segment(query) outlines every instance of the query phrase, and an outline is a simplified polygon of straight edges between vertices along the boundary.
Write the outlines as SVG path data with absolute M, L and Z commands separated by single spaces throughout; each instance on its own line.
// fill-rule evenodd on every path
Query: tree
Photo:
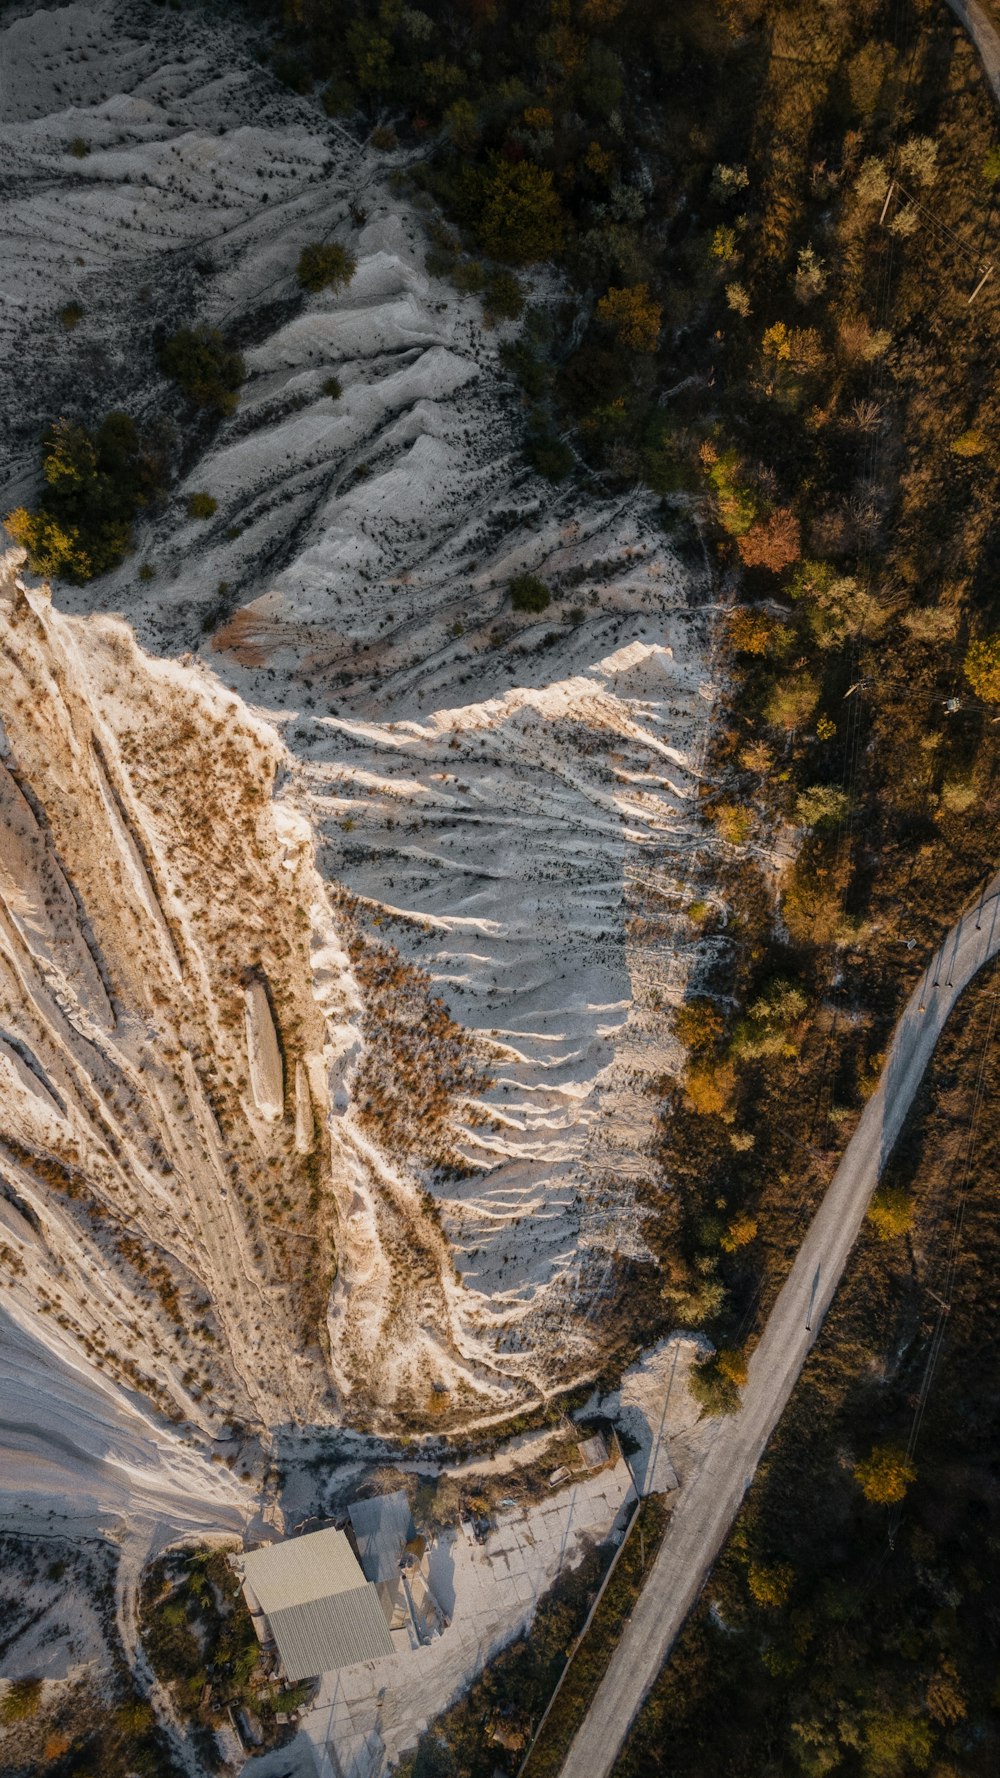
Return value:
M 42 1681 L 36 1677 L 26 1677 L 14 1681 L 0 1703 L 0 1723 L 6 1726 L 33 1718 L 37 1713 L 41 1699 Z
M 611 327 L 620 343 L 632 350 L 650 354 L 656 351 L 659 338 L 662 307 L 651 298 L 648 284 L 642 283 L 628 288 L 610 288 L 597 304 L 597 316 L 602 322 Z
M 809 302 L 823 293 L 827 283 L 827 273 L 824 263 L 811 246 L 807 246 L 798 253 L 797 267 L 793 282 L 796 299 L 804 304 Z
M 743 319 L 749 318 L 751 311 L 751 301 L 746 287 L 740 281 L 732 281 L 725 286 L 725 294 L 728 307 Z
M 740 607 L 731 612 L 727 620 L 727 627 L 730 644 L 736 652 L 756 656 L 763 656 L 767 654 L 776 629 L 775 619 L 769 614 L 756 608 Z
M 874 1196 L 868 1210 L 868 1217 L 879 1240 L 885 1242 L 898 1238 L 906 1234 L 912 1226 L 912 1204 L 910 1198 L 900 1187 L 880 1186 Z
M 380 32 L 375 24 L 361 20 L 353 22 L 347 29 L 345 42 L 359 87 L 368 92 L 377 91 L 386 81 L 393 59 L 393 46 L 389 39 Z
M 716 494 L 719 522 L 729 535 L 738 537 L 749 531 L 755 521 L 758 505 L 757 498 L 752 488 L 737 479 L 740 466 L 739 454 L 733 449 L 720 453 L 710 440 L 705 440 L 699 451 L 700 461 Z
M 977 428 L 969 428 L 961 433 L 952 441 L 951 449 L 954 454 L 964 458 L 975 458 L 982 454 L 987 448 L 987 440 L 983 432 Z
M 898 1504 L 904 1499 L 909 1487 L 916 1478 L 916 1469 L 903 1450 L 895 1446 L 884 1445 L 873 1448 L 868 1458 L 856 1463 L 853 1472 L 866 1499 L 873 1504 L 888 1505 Z
M 522 574 L 511 579 L 507 586 L 514 610 L 537 613 L 545 610 L 551 602 L 551 597 L 548 587 L 539 577 L 529 574 Z
M 312 243 L 303 248 L 298 261 L 297 273 L 300 285 L 312 294 L 327 288 L 338 290 L 349 284 L 357 269 L 357 257 L 340 243 Z
M 721 1237 L 720 1244 L 724 1251 L 731 1254 L 748 1245 L 755 1239 L 758 1232 L 758 1220 L 742 1210 L 732 1217 Z
M 818 680 L 807 672 L 799 672 L 785 679 L 776 681 L 765 705 L 765 714 L 768 721 L 773 726 L 789 731 L 802 726 L 812 714 L 818 701 L 820 688 Z
M 750 1593 L 756 1603 L 768 1609 L 780 1609 L 786 1604 L 790 1596 L 795 1577 L 795 1570 L 786 1562 L 767 1564 L 751 1562 L 748 1567 L 747 1580 Z
M 808 1007 L 807 997 L 801 988 L 783 978 L 775 978 L 736 1025 L 731 1044 L 731 1053 L 736 1060 L 748 1060 L 768 1056 L 795 1056 L 798 1047 L 792 1037 L 793 1029 L 803 1019 Z
M 923 1772 L 929 1766 L 933 1745 L 931 1732 L 925 1720 L 898 1714 L 872 1712 L 867 1718 L 864 1737 L 865 1753 L 865 1771 L 872 1778 L 900 1778 L 914 1770 Z
M 964 667 L 965 676 L 976 695 L 989 702 L 1000 702 L 1000 632 L 991 636 L 973 641 L 966 652 Z
M 124 413 L 111 413 L 92 432 L 79 423 L 60 418 L 46 433 L 42 449 L 42 472 L 45 485 L 37 512 L 19 508 L 8 516 L 5 524 L 27 553 L 33 571 L 50 578 L 59 577 L 81 583 L 116 566 L 132 547 L 132 519 L 154 494 L 160 481 L 158 465 L 144 444 L 132 419 Z
M 796 804 L 796 818 L 801 825 L 815 830 L 828 830 L 836 827 L 846 818 L 850 805 L 850 797 L 842 788 L 830 785 L 814 785 L 808 787 L 799 794 Z
M 241 355 L 228 346 L 220 330 L 204 326 L 179 330 L 164 343 L 159 357 L 163 371 L 177 383 L 196 407 L 223 416 L 231 414 L 236 408 L 239 389 L 245 378 L 245 365 Z
M 478 145 L 480 134 L 477 110 L 467 98 L 458 98 L 446 109 L 442 121 L 448 136 L 453 144 L 462 154 L 471 155 Z
M 698 996 L 681 1004 L 674 1013 L 674 1030 L 681 1041 L 692 1051 L 703 1051 L 714 1047 L 722 1036 L 724 1029 L 724 1019 L 716 1004 L 708 997 Z
M 926 187 L 934 183 L 938 175 L 937 159 L 938 149 L 937 144 L 932 138 L 925 136 L 914 136 L 903 142 L 899 150 L 899 163 L 904 175 Z
M 49 513 L 42 511 L 33 513 L 22 507 L 7 514 L 4 522 L 13 539 L 26 551 L 32 571 L 48 579 L 63 577 L 78 584 L 93 577 L 94 568 L 78 534 L 67 530 Z
M 746 567 L 761 567 L 773 573 L 779 573 L 799 559 L 801 552 L 801 534 L 798 520 L 790 508 L 778 508 L 768 519 L 756 521 L 738 540 L 738 549 Z
M 484 250 L 493 258 L 520 266 L 555 256 L 564 246 L 565 216 L 555 190 L 552 172 L 529 160 L 513 161 L 493 152 L 485 169 L 476 169 L 469 177 L 468 187 L 476 234 Z
M 713 1416 L 726 1415 L 738 1412 L 740 1405 L 739 1389 L 721 1369 L 715 1356 L 692 1364 L 687 1377 L 688 1388 L 705 1413 Z
M 729 1062 L 721 1061 L 716 1063 L 703 1062 L 690 1066 L 686 1072 L 684 1082 L 687 1103 L 690 1109 L 701 1115 L 718 1115 L 726 1118 L 729 1113 L 730 1102 L 736 1087 L 736 1071 Z
M 959 1684 L 959 1676 L 953 1663 L 942 1657 L 936 1672 L 929 1682 L 927 1689 L 927 1705 L 929 1713 L 934 1720 L 943 1726 L 949 1726 L 961 1720 L 967 1715 L 968 1704 Z
M 751 811 L 730 802 L 724 802 L 717 805 L 713 813 L 714 822 L 722 838 L 727 844 L 738 846 L 746 843 L 752 831 L 753 823 Z
M 715 1362 L 720 1376 L 738 1389 L 743 1389 L 748 1378 L 748 1361 L 743 1348 L 721 1348 L 717 1354 Z

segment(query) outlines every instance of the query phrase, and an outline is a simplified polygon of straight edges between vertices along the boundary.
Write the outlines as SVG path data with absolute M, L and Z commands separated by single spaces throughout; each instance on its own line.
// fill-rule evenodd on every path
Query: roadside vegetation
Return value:
M 1000 1156 L 995 1040 L 999 974 L 996 964 L 967 991 L 947 1028 L 887 1174 L 887 1189 L 910 1208 L 908 1226 L 889 1237 L 872 1212 L 830 1313 L 715 1570 L 615 1770 L 617 1778 L 702 1778 L 711 1771 L 761 1778 L 779 1771 L 814 1778 L 835 1772 L 866 1778 L 906 1778 L 925 1771 L 939 1778 L 986 1778 L 1000 1766 L 1000 1696 L 998 1672 L 1000 1573 L 1000 1353 L 995 1185 Z
M 489 1778 L 518 1772 L 536 1729 L 574 1649 L 616 1550 L 609 1543 L 589 1549 L 578 1566 L 561 1577 L 539 1601 L 529 1635 L 515 1640 L 491 1662 L 465 1695 L 424 1734 L 414 1755 L 400 1765 L 401 1778 Z M 566 1680 L 526 1769 L 532 1778 L 558 1772 L 574 1724 L 600 1679 L 661 1538 L 666 1514 L 661 1499 L 651 1496 L 640 1504 L 638 1523 L 631 1525 L 628 1542 L 600 1603 L 592 1627 L 572 1659 Z
M 570 1651 L 566 1676 L 537 1735 L 525 1767 L 525 1778 L 557 1778 L 571 1743 L 598 1688 L 659 1549 L 670 1513 L 662 1497 L 653 1495 L 642 1500 L 629 1527 L 628 1539 L 588 1627 Z

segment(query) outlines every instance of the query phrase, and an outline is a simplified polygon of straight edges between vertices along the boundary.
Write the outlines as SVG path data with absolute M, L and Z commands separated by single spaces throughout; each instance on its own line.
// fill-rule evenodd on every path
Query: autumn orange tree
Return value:
M 663 307 L 652 299 L 647 282 L 627 288 L 611 287 L 597 305 L 598 318 L 613 330 L 619 342 L 632 350 L 647 353 L 655 353 L 659 340 Z
M 893 1505 L 902 1501 L 916 1477 L 916 1468 L 902 1449 L 892 1445 L 876 1445 L 869 1456 L 855 1464 L 853 1473 L 866 1499 L 873 1504 Z
M 740 555 L 746 567 L 761 567 L 773 573 L 779 573 L 794 563 L 801 555 L 801 535 L 799 521 L 789 507 L 781 507 L 766 519 L 757 521 L 737 540 Z
M 965 675 L 974 692 L 988 702 L 1000 702 L 1000 633 L 971 642 L 967 651 L 964 664 Z

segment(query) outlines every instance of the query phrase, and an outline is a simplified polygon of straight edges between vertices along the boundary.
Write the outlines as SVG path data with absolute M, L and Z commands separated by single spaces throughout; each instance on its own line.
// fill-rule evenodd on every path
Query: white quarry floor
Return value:
M 499 1514 L 496 1527 L 482 1546 L 463 1528 L 440 1538 L 432 1551 L 430 1571 L 438 1599 L 453 1619 L 447 1631 L 426 1646 L 399 1656 L 325 1676 L 314 1708 L 303 1720 L 302 1731 L 316 1749 L 320 1778 L 367 1778 L 412 1745 L 428 1723 L 457 1695 L 473 1674 L 530 1619 L 536 1601 L 563 1569 L 579 1561 L 585 1536 L 600 1542 L 611 1533 L 633 1488 L 627 1463 L 621 1461 L 533 1507 Z
M 86 1188 L 128 1222 L 213 1323 L 195 1348 L 107 1240 L 24 1168 L 4 1223 L 24 1267 L 4 1294 L 15 1330 L 0 1333 L 0 1447 L 8 1456 L 11 1513 L 58 1511 L 121 1534 L 135 1503 L 149 1526 L 141 1546 L 251 1517 L 258 1499 L 206 1453 L 224 1414 L 281 1427 L 283 1462 L 296 1431 L 359 1420 L 351 1383 L 371 1378 L 362 1431 L 421 1410 L 442 1378 L 472 1423 L 592 1374 L 602 1292 L 619 1255 L 643 1256 L 641 1188 L 651 1176 L 658 1080 L 681 1060 L 666 1017 L 700 951 L 685 905 L 710 868 L 696 812 L 712 701 L 708 580 L 678 555 L 647 496 L 544 483 L 523 463 L 520 400 L 477 303 L 427 271 L 422 221 L 391 186 L 389 160 L 354 145 L 316 104 L 280 90 L 222 16 L 177 19 L 165 8 L 138 20 L 124 0 L 8 14 L 0 36 L 0 150 L 11 172 L 0 206 L 0 457 L 11 505 L 34 496 L 40 426 L 63 410 L 94 417 L 119 404 L 147 423 L 177 410 L 157 369 L 154 330 L 200 319 L 252 336 L 239 411 L 216 430 L 119 571 L 80 589 L 57 587 L 37 650 L 14 604 L 8 622 L 29 669 L 10 738 L 42 805 L 46 772 L 78 787 L 64 821 L 65 910 L 11 938 L 11 1049 L 0 1056 L 7 1109 L 46 1153 L 76 1146 Z M 352 1746 L 375 1734 L 397 1751 L 521 1623 L 584 1529 L 605 1535 L 622 1503 L 599 1479 L 500 1528 L 486 1552 L 457 1535 L 436 1557 L 454 1565 L 455 1621 L 437 1645 L 323 1696 L 326 1718 Z M 454 1113 L 450 1136 L 468 1171 L 444 1177 L 359 1126 L 351 1081 L 366 1041 L 339 920 L 343 889 L 374 944 L 392 944 L 493 1060 L 491 1086 Z M 309 1145 L 312 1109 L 339 1220 L 323 1340 L 296 1337 L 295 1270 L 269 1252 L 303 1237 L 282 1224 L 277 1189 Z M 187 1415 L 176 1436 L 150 1416 L 141 1458 L 120 1461 L 118 1390 L 82 1351 L 81 1333 L 111 1338 Z M 301 299 L 294 270 L 303 243 L 331 233 L 359 257 L 349 289 Z M 643 1451 L 644 1486 L 671 1484 L 652 1404 L 663 1379 L 657 1368 L 619 1403 Z M 282 1100 L 258 966 L 298 1023 L 294 1119 Z M 63 1403 L 65 1440 L 30 1435 L 26 1380 Z M 524 570 L 543 576 L 554 596 L 541 616 L 513 612 L 507 583 Z M 84 939 L 100 927 L 123 1005 L 114 1024 Z M 190 520 L 185 497 L 203 489 L 219 501 L 211 523 Z M 222 1170 L 214 1109 L 224 1089 L 231 1172 Z M 122 611 L 152 660 L 94 615 Z M 49 723 L 54 662 L 73 718 Z M 191 970 L 179 987 L 169 932 L 181 933 Z M 92 1429 L 108 1417 L 108 1462 L 94 1462 Z M 58 1101 L 22 1059 L 44 1053 Z M 52 770 L 55 736 L 86 760 Z M 129 1164 L 97 1154 L 108 1123 Z M 72 332 L 57 317 L 71 300 L 85 311 Z M 411 1279 L 402 1260 L 417 1247 L 429 1260 Z M 560 294 L 540 281 L 528 295 L 544 307 Z M 239 802 L 251 778 L 263 793 L 254 811 Z M 84 1382 L 60 1394 L 67 1358 Z M 37 1312 L 43 1285 L 57 1313 Z

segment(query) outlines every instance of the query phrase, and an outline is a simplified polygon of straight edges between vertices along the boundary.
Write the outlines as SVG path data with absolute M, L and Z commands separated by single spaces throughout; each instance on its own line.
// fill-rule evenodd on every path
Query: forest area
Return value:
M 896 1012 L 944 930 L 993 872 L 1000 658 L 996 581 L 999 286 L 984 275 L 996 252 L 1000 155 L 996 112 L 973 47 L 941 0 L 808 5 L 796 0 L 714 0 L 672 9 L 631 0 L 549 5 L 334 6 L 306 0 L 286 8 L 276 71 L 343 119 L 363 117 L 377 147 L 426 144 L 406 183 L 427 218 L 432 269 L 481 294 L 488 320 L 520 322 L 503 354 L 525 416 L 527 465 L 604 491 L 644 482 L 676 547 L 704 538 L 714 558 L 726 692 L 705 788 L 701 880 L 676 929 L 711 939 L 710 960 L 673 1018 L 690 1057 L 682 1083 L 665 1082 L 647 1235 L 659 1265 L 621 1264 L 616 1369 L 625 1354 L 677 1324 L 708 1329 L 717 1353 L 694 1380 L 707 1412 L 734 1411 L 754 1340 L 878 1073 Z M 622 1772 L 986 1773 L 997 1766 L 996 1626 L 990 1612 L 997 1368 L 989 1298 L 996 1257 L 988 1130 L 962 1162 L 996 987 L 985 985 L 948 1035 L 818 1350 L 716 1576 L 621 1765 Z M 486 1736 L 491 1769 L 517 1769 L 503 1745 L 511 1709 L 546 1689 L 526 1678 L 524 1649 L 504 1659 L 420 1748 L 415 1773 L 463 1773 Z M 539 1658 L 555 1675 L 548 1629 L 571 1640 L 591 1594 L 585 1590 L 569 1623 L 560 1597 L 541 1611 Z M 957 1208 L 955 1296 L 939 1328 L 942 1252 Z M 931 1354 L 935 1368 L 914 1462 L 906 1453 Z M 541 262 L 555 267 L 556 295 L 535 296 Z
M 659 1265 L 621 1264 L 617 1344 L 607 1368 L 672 1325 L 706 1326 L 722 1355 L 700 1379 L 708 1407 L 735 1407 L 750 1343 L 878 1073 L 889 1029 L 921 962 L 991 869 L 1000 666 L 995 580 L 999 283 L 989 278 L 969 303 L 994 250 L 1000 170 L 997 119 L 974 49 L 941 0 L 810 5 L 797 0 L 708 0 L 676 9 L 630 0 L 402 5 L 244 0 L 279 30 L 269 52 L 275 75 L 386 152 L 420 148 L 394 176 L 425 217 L 430 269 L 481 295 L 487 323 L 518 323 L 500 348 L 524 416 L 526 469 L 607 491 L 645 483 L 675 548 L 711 554 L 722 613 L 717 641 L 725 691 L 705 781 L 700 883 L 672 923 L 674 942 L 711 941 L 674 1022 L 690 1056 L 682 1083 L 663 1081 L 660 1147 L 649 1183 L 647 1237 Z
M 995 1045 L 1000 976 L 995 965 L 966 992 L 936 1054 L 883 1183 L 883 1206 L 873 1210 L 826 1323 L 713 1575 L 615 1769 L 620 1778 L 699 1778 L 710 1770 L 747 1778 L 785 1772 L 820 1778 L 831 1772 L 888 1778 L 929 1771 L 936 1778 L 986 1778 L 1000 1762 L 1000 1570 L 1000 1352 L 998 1348 L 995 1183 L 1000 1157 Z M 893 1225 L 884 1208 L 907 1205 L 910 1214 Z

